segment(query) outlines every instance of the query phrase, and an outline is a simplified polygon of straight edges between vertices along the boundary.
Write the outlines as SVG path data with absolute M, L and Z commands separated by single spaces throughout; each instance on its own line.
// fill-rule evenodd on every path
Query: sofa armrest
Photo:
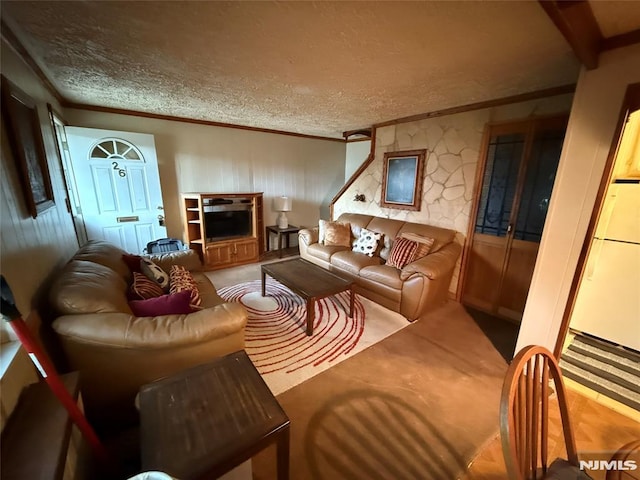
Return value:
M 190 249 L 188 250 L 184 250 L 155 254 L 147 254 L 142 256 L 149 259 L 169 274 L 172 265 L 179 265 L 183 266 L 190 271 L 202 271 L 202 264 L 196 251 Z
M 242 305 L 235 303 L 225 303 L 188 314 L 158 316 L 154 317 L 137 317 L 123 313 L 103 313 L 61 316 L 53 322 L 53 329 L 67 341 L 116 348 L 129 348 L 147 350 L 178 347 L 224 337 L 242 330 L 246 326 L 247 313 Z
M 314 227 L 316 228 L 302 229 L 299 232 L 299 243 L 304 242 L 305 245 L 310 245 L 314 243 L 318 243 L 319 239 L 319 227 Z
M 461 246 L 455 242 L 451 242 L 436 252 L 428 255 L 406 265 L 400 272 L 400 279 L 403 281 L 414 275 L 421 275 L 425 276 L 431 280 L 435 280 L 449 273 L 454 268 L 461 251 Z

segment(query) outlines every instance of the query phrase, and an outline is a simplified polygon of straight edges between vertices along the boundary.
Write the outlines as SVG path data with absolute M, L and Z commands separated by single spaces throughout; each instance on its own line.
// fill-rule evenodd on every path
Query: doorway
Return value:
M 568 117 L 563 115 L 554 117 L 534 118 L 513 123 L 488 125 L 486 129 L 475 190 L 478 194 L 470 216 L 476 220 L 471 226 L 468 237 L 468 249 L 462 291 L 462 300 L 464 304 L 495 316 L 517 322 L 521 321 L 533 272 L 564 139 Z
M 65 146 L 68 151 L 71 182 L 70 186 L 75 200 L 77 217 L 81 220 L 87 240 L 105 240 L 131 253 L 143 253 L 147 243 L 153 240 L 167 237 L 154 137 L 146 134 L 64 126 Z

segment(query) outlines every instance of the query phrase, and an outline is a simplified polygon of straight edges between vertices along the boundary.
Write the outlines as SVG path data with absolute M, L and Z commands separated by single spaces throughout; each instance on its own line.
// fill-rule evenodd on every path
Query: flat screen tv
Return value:
M 251 211 L 247 210 L 229 210 L 225 211 L 205 212 L 205 226 L 207 239 L 219 239 L 229 237 L 246 236 L 251 235 L 251 228 L 252 224 L 251 215 Z

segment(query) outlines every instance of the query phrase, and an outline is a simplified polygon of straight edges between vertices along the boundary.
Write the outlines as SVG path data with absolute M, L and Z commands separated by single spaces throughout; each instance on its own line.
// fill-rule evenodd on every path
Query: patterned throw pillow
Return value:
M 169 287 L 169 277 L 166 272 L 153 262 L 146 258 L 142 258 L 140 263 L 141 271 L 150 279 L 156 282 L 161 288 L 166 289 Z
M 412 240 L 418 243 L 418 247 L 412 262 L 429 254 L 433 246 L 435 239 L 433 238 L 414 233 L 410 233 L 402 233 L 400 236 L 407 239 Z
M 197 284 L 190 271 L 187 270 L 184 266 L 178 265 L 172 265 L 170 272 L 170 293 L 174 294 L 186 290 L 190 292 L 190 305 L 195 308 L 200 307 L 201 301 Z
M 401 269 L 413 260 L 418 247 L 418 242 L 397 236 L 394 240 L 392 249 L 386 262 L 386 265 L 392 266 Z
M 354 241 L 352 251 L 360 253 L 373 257 L 374 253 L 375 253 L 382 235 L 381 233 L 370 231 L 362 227 L 359 238 Z
M 350 223 L 331 222 L 326 225 L 326 230 L 324 240 L 324 244 L 328 246 L 338 246 L 351 247 L 351 230 Z
M 135 299 L 145 299 L 154 298 L 162 295 L 165 293 L 158 284 L 141 273 L 137 272 L 133 272 L 133 282 L 130 288 L 130 298 Z

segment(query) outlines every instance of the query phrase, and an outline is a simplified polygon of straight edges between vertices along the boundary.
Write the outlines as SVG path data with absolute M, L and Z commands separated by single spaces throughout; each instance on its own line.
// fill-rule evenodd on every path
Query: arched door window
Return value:
M 106 138 L 108 139 L 103 139 L 90 150 L 90 159 L 122 160 L 131 161 L 145 161 L 141 153 L 136 146 L 131 143 L 121 139 L 113 138 Z

